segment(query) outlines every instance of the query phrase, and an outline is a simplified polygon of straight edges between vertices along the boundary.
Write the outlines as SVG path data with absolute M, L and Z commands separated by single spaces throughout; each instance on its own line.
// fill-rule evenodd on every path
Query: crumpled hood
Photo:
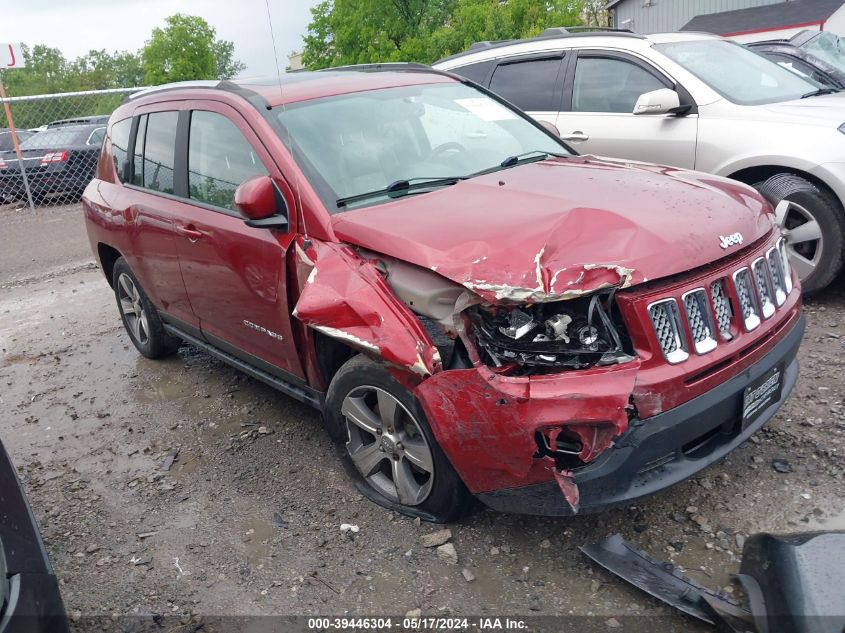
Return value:
M 336 215 L 332 222 L 338 239 L 436 271 L 493 302 L 533 302 L 565 299 L 614 284 L 625 287 L 703 266 L 738 250 L 739 245 L 723 249 L 719 237 L 741 233 L 745 246 L 771 231 L 772 221 L 761 198 L 747 186 L 715 176 L 666 167 L 581 156 L 529 164 L 474 178 L 436 191 Z
M 763 107 L 779 117 L 785 117 L 799 124 L 808 124 L 824 125 L 831 124 L 836 128 L 845 122 L 845 92 L 831 94 L 764 105 Z

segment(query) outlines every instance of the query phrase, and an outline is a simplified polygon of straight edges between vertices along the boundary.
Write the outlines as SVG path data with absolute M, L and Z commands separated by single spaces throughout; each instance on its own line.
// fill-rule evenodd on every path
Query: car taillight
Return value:
M 51 152 L 44 155 L 41 159 L 41 164 L 47 164 L 51 163 L 64 162 L 68 160 L 68 155 L 66 151 L 60 152 Z

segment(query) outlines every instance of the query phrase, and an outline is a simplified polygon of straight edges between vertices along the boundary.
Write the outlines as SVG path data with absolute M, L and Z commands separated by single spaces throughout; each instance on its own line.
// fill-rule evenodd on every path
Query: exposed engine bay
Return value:
M 531 304 L 516 307 L 474 306 L 468 310 L 476 341 L 491 365 L 499 368 L 513 363 L 522 368 L 522 373 L 545 373 L 560 368 L 581 369 L 594 366 L 621 363 L 632 359 L 631 346 L 620 319 L 612 313 L 614 288 L 585 297 L 558 302 Z

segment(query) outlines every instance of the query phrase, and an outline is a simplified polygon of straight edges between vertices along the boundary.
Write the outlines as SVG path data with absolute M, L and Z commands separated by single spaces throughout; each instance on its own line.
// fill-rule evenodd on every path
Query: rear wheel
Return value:
M 131 341 L 142 355 L 148 358 L 155 359 L 170 355 L 177 351 L 181 343 L 177 338 L 167 333 L 157 311 L 147 296 L 124 258 L 120 257 L 115 262 L 113 272 L 113 286 L 122 321 Z
M 344 364 L 333 378 L 326 397 L 325 420 L 328 432 L 341 449 L 344 462 L 363 493 L 376 503 L 410 516 L 417 516 L 430 521 L 445 522 L 457 519 L 471 504 L 471 497 L 434 438 L 421 407 L 412 394 L 390 375 L 385 367 L 363 356 L 357 356 Z
M 798 176 L 791 174 L 778 174 L 754 186 L 774 207 L 777 222 L 784 231 L 790 263 L 801 279 L 803 291 L 808 294 L 818 291 L 830 284 L 843 267 L 843 237 L 845 233 L 845 219 L 841 205 L 831 193 Z

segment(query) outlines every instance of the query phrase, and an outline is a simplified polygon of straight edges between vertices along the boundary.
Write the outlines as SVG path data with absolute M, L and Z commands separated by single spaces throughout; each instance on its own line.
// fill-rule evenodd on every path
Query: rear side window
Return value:
M 126 182 L 128 171 L 128 151 L 132 120 L 133 119 L 129 118 L 115 123 L 112 127 L 110 139 L 111 153 L 116 171 L 121 182 Z
M 493 60 L 489 60 L 468 65 L 453 69 L 449 71 L 482 85 L 486 85 L 486 80 L 490 69 L 493 64 Z
M 143 161 L 148 115 L 142 115 L 139 119 L 134 148 L 132 180 L 132 184 L 138 186 L 143 186 Z
M 174 194 L 174 170 L 176 137 L 178 118 L 178 112 L 173 111 L 149 113 L 144 145 L 143 176 L 143 186 L 151 190 L 170 194 Z
M 595 112 L 632 113 L 637 100 L 642 94 L 666 87 L 659 79 L 636 64 L 621 59 L 592 57 L 581 57 L 577 63 L 573 87 L 572 112 Z
M 502 64 L 497 67 L 491 79 L 490 90 L 498 94 L 525 111 L 557 111 L 559 108 L 555 98 L 557 91 L 557 77 L 561 62 L 561 58 L 552 58 Z
M 252 147 L 235 124 L 225 116 L 207 111 L 193 111 L 191 117 L 188 159 L 188 177 L 190 198 L 212 205 L 227 209 L 234 210 L 234 194 L 238 186 L 248 178 L 258 175 L 269 175 L 267 170 Z

